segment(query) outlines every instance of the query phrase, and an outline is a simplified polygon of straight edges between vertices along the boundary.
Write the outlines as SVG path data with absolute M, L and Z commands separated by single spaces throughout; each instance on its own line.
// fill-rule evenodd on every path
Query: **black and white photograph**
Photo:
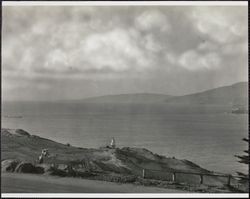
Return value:
M 125 2 L 62 2 L 31 2 L 19 1 L 15 3 L 2 1 L 1 58 L 1 197 L 16 196 L 43 196 L 43 194 L 77 196 L 125 196 L 171 196 L 219 194 L 226 195 L 237 194 L 242 197 L 248 197 L 249 183 L 248 92 L 248 1 L 218 2 L 155 2 L 147 1 L 134 3 L 130 1 Z

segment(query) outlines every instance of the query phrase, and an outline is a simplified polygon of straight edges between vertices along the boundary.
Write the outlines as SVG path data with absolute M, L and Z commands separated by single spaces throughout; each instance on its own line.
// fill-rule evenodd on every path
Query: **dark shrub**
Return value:
M 33 173 L 40 174 L 44 173 L 44 169 L 41 167 L 37 167 L 30 163 L 26 162 L 21 162 L 23 163 L 18 164 L 15 170 L 15 172 L 24 173 Z
M 8 160 L 3 160 L 1 163 L 1 168 L 2 172 L 14 172 L 15 170 L 15 169 L 20 162 L 18 160 L 10 159 Z

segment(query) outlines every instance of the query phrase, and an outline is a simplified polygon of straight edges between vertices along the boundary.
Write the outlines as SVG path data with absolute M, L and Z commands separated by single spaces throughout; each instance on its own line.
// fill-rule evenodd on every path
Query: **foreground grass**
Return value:
M 174 189 L 170 189 L 154 187 L 148 187 L 132 184 L 121 184 L 117 183 L 94 180 L 83 179 L 77 178 L 63 177 L 48 176 L 32 174 L 2 173 L 2 180 L 1 187 L 2 193 L 183 193 L 184 191 Z

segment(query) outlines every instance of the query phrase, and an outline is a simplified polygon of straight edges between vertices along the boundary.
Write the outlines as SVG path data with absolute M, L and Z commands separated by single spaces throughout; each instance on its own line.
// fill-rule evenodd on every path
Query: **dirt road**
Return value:
M 27 174 L 22 174 L 2 173 L 1 186 L 2 193 L 183 193 L 183 191 L 175 189 L 168 189 L 153 187 L 148 187 L 130 184 L 119 184 L 110 182 L 90 180 L 73 178 L 68 178 L 37 175 Z

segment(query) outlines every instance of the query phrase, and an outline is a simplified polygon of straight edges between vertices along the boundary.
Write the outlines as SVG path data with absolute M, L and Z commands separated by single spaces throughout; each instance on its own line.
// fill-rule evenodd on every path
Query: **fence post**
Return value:
M 227 185 L 230 186 L 231 182 L 231 175 L 229 173 L 228 178 L 228 180 Z
M 143 169 L 142 172 L 142 177 L 145 178 L 145 169 Z
M 200 175 L 200 184 L 203 184 L 203 175 Z
M 175 171 L 172 175 L 172 181 L 175 182 L 176 180 L 176 175 Z

